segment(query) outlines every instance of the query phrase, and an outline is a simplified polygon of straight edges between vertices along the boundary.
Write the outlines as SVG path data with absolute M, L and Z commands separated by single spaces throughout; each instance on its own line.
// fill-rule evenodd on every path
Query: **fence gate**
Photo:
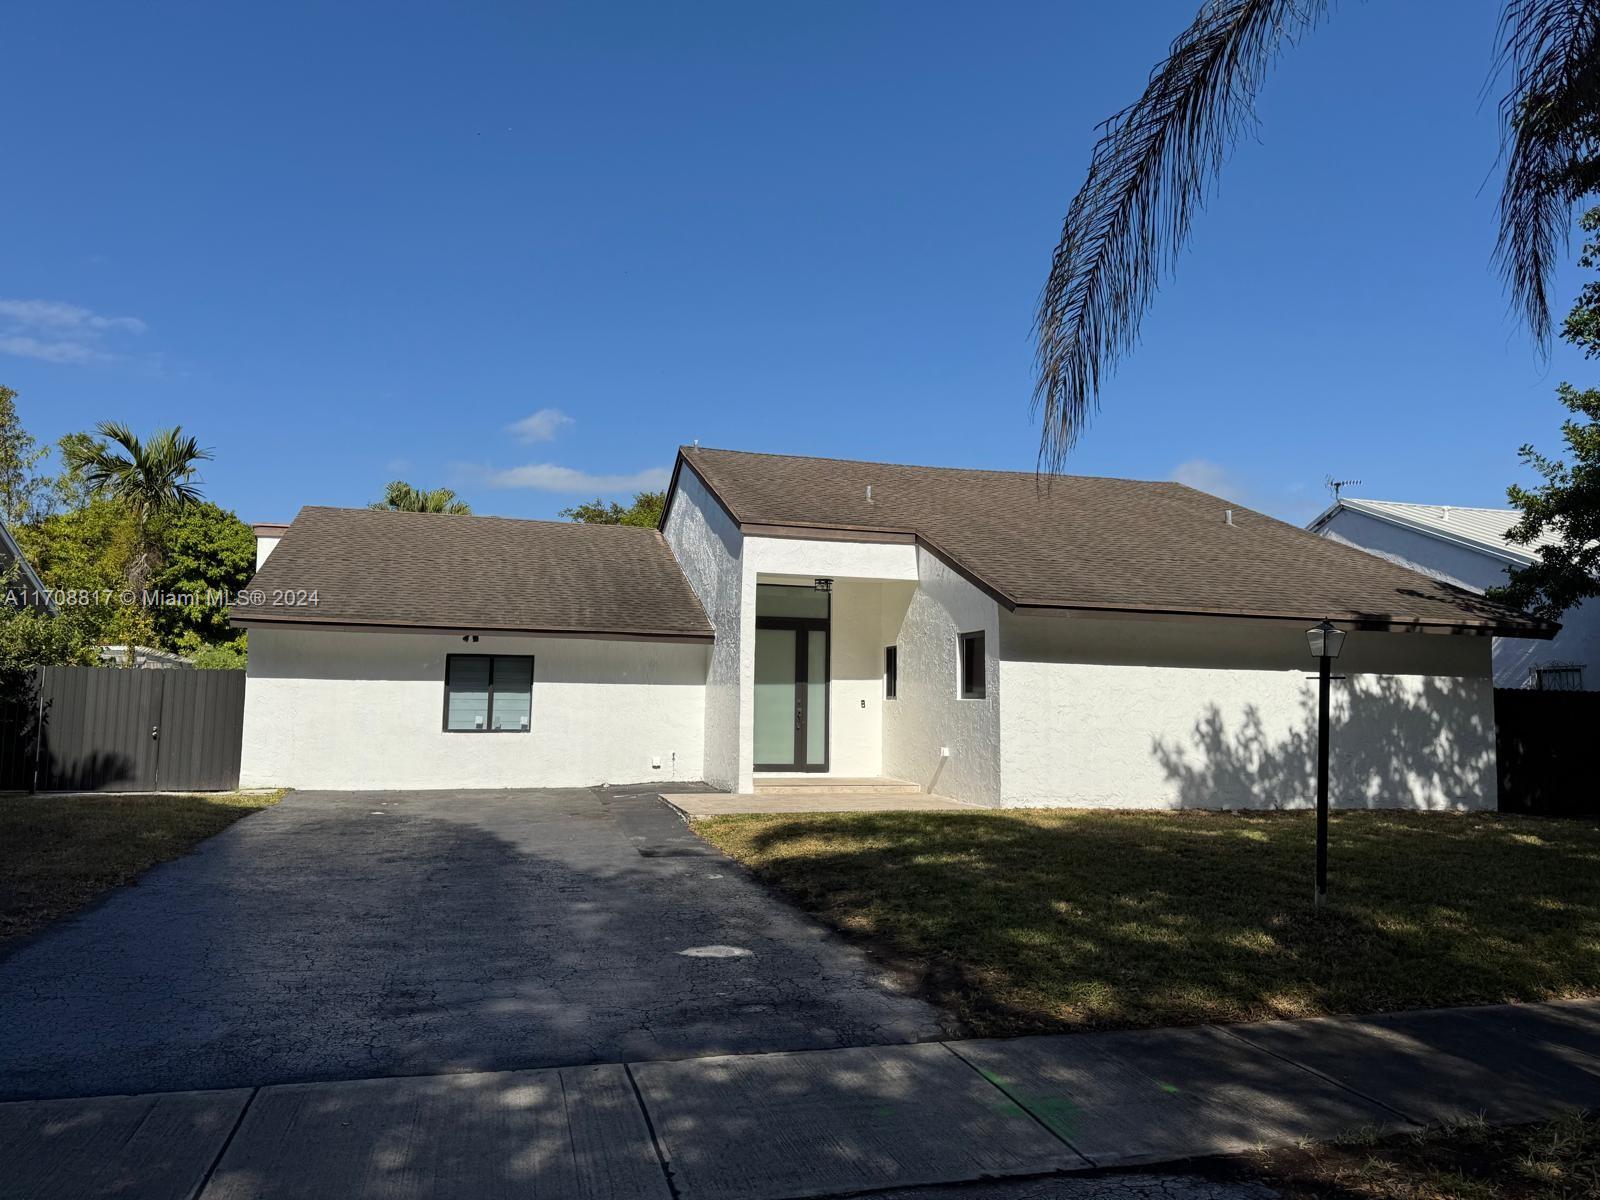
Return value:
M 237 786 L 241 748 L 245 672 L 229 670 L 168 670 L 91 667 L 42 667 L 39 684 L 43 731 L 34 748 L 37 790 L 139 791 L 144 790 L 224 790 Z
M 1600 788 L 1595 787 L 1594 738 L 1600 727 L 1600 692 L 1546 691 L 1527 689 L 1495 689 L 1495 705 L 1499 798 L 1499 811 L 1563 817 L 1600 815 Z

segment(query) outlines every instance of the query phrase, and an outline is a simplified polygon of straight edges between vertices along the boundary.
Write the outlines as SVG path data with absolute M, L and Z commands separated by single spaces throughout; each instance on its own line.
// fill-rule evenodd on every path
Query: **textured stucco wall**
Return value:
M 1497 557 L 1393 524 L 1353 510 L 1340 508 L 1319 532 L 1324 536 L 1348 544 L 1436 578 L 1480 592 L 1506 583 L 1507 564 Z M 1506 638 L 1494 639 L 1494 678 L 1498 687 L 1521 687 L 1527 684 L 1531 667 L 1555 662 L 1584 664 L 1584 687 L 1600 689 L 1600 605 L 1592 601 L 1576 606 L 1561 617 L 1562 631 L 1552 640 Z
M 242 787 L 285 786 L 328 789 L 576 786 L 701 778 L 707 646 L 702 645 L 550 638 L 482 637 L 478 644 L 443 635 L 274 630 L 258 627 L 251 630 L 241 775 Z M 527 733 L 443 733 L 445 655 L 460 652 L 535 655 L 531 730 Z
M 1306 805 L 1314 800 L 1316 725 L 1315 663 L 1298 628 L 1243 621 L 1156 622 L 1002 615 L 1002 792 L 1005 805 L 1244 808 Z M 1355 632 L 1336 664 L 1331 731 L 1331 798 L 1342 806 L 1492 809 L 1496 802 L 1493 699 L 1488 638 Z
M 749 749 L 748 720 L 744 716 L 750 676 L 744 673 L 751 650 L 743 611 L 745 538 L 732 519 L 692 470 L 686 466 L 679 475 L 678 486 L 663 534 L 717 634 L 705 680 L 704 781 L 734 791 L 747 790 Z
M 883 637 L 899 646 L 899 698 L 883 706 L 883 773 L 919 783 L 932 793 L 992 806 L 1001 800 L 1000 727 L 1001 696 L 1006 687 L 998 668 L 999 612 L 997 603 L 926 550 L 917 548 L 919 585 L 909 597 L 886 595 Z M 965 701 L 959 697 L 958 634 L 978 630 L 986 632 L 986 699 Z M 949 747 L 951 757 L 941 761 L 940 747 Z

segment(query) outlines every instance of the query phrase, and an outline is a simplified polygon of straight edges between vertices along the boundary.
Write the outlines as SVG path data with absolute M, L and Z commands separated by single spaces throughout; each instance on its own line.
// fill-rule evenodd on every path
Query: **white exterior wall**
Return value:
M 257 628 L 251 628 L 240 786 L 315 789 L 375 789 L 568 787 L 702 778 L 708 648 L 703 644 L 489 636 L 469 645 L 450 635 Z M 534 655 L 531 731 L 525 733 L 448 733 L 443 731 L 445 656 L 450 653 Z
M 886 600 L 882 640 L 898 645 L 898 699 L 883 704 L 883 771 L 887 775 L 916 782 L 932 793 L 984 805 L 1001 803 L 1001 696 L 1008 686 L 999 669 L 1000 628 L 998 603 L 920 546 L 916 550 L 918 585 L 905 600 L 902 614 L 893 596 Z M 986 633 L 986 697 L 980 701 L 959 698 L 959 634 L 980 630 Z M 949 758 L 941 758 L 941 747 L 949 749 Z
M 1301 807 L 1314 802 L 1317 701 L 1316 671 L 1301 628 L 1237 620 L 1165 622 L 1006 614 L 1002 618 L 1000 677 L 1007 704 L 1001 711 L 1003 805 L 1236 808 Z M 1331 801 L 1339 806 L 1493 809 L 1497 800 L 1490 639 L 1464 636 L 1351 633 L 1335 669 L 1331 731 Z
M 1508 562 L 1496 555 L 1401 526 L 1352 509 L 1339 508 L 1318 531 L 1322 535 L 1436 578 L 1480 593 L 1507 582 Z M 1527 687 L 1531 667 L 1554 662 L 1583 664 L 1585 688 L 1600 689 L 1600 603 L 1589 601 L 1574 607 L 1561 617 L 1562 630 L 1553 640 L 1496 638 L 1494 649 L 1494 676 L 1497 687 Z
M 744 536 L 733 520 L 690 467 L 682 469 L 663 534 L 716 632 L 705 679 L 704 782 L 735 791 L 749 791 L 751 706 L 749 660 L 753 652 L 753 622 L 744 621 L 745 594 Z M 753 606 L 753 587 L 748 595 Z
M 258 571 L 282 539 L 279 537 L 258 535 L 255 540 L 256 556 L 256 567 Z

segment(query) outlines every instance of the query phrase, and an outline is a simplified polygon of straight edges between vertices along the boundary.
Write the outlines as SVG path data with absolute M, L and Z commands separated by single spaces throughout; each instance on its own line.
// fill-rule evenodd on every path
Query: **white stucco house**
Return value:
M 1477 594 L 1506 583 L 1509 568 L 1534 564 L 1538 547 L 1513 544 L 1506 536 L 1521 516 L 1516 510 L 1408 503 L 1342 497 L 1309 524 L 1312 531 Z M 1600 690 L 1600 604 L 1586 601 L 1562 616 L 1560 632 L 1552 638 L 1496 637 L 1492 651 L 1496 686 L 1556 690 Z
M 929 468 L 683 447 L 679 452 L 660 529 L 315 508 L 261 532 L 274 541 L 233 620 L 251 631 L 241 783 L 330 788 L 533 787 L 698 779 L 743 794 L 782 777 L 904 780 L 939 795 L 988 806 L 1255 807 L 1309 803 L 1315 738 L 1315 678 L 1304 630 L 1326 618 L 1348 630 L 1335 705 L 1333 793 L 1338 804 L 1492 809 L 1496 798 L 1491 649 L 1495 635 L 1548 637 L 1555 631 L 1465 590 L 1176 483 Z

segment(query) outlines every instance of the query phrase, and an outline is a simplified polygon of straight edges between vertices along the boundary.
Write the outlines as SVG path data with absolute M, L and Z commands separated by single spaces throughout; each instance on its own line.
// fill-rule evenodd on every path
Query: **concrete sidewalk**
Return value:
M 525 1071 L 427 1076 L 216 1091 L 0 1104 L 0 1196 L 9 1197 L 273 1198 L 550 1197 L 775 1200 L 1170 1161 L 1339 1134 L 1363 1127 L 1400 1127 L 1477 1114 L 1499 1123 L 1535 1119 L 1563 1108 L 1600 1106 L 1600 1001 L 1426 1011 L 1383 1016 L 995 1040 L 971 1040 Z

